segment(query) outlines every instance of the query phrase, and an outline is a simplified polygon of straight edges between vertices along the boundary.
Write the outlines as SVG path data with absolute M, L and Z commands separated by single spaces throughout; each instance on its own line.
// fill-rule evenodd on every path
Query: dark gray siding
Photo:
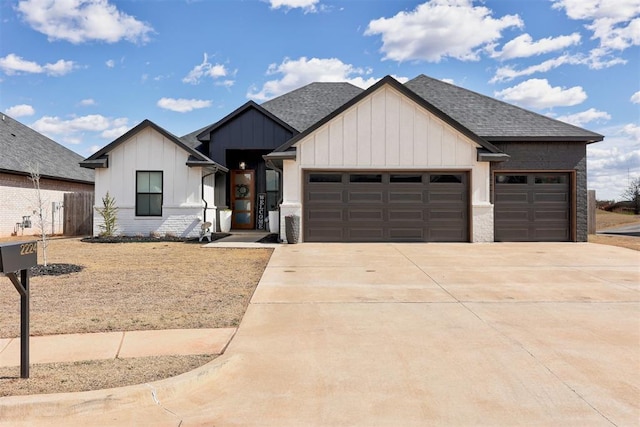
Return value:
M 255 109 L 251 108 L 242 113 L 222 126 L 213 131 L 211 137 L 209 158 L 221 164 L 226 167 L 226 158 L 225 153 L 227 149 L 241 150 L 245 149 L 256 150 L 272 150 L 283 144 L 293 136 L 292 132 L 288 130 Z
M 586 160 L 586 143 L 568 142 L 493 142 L 498 148 L 511 156 L 507 162 L 492 163 L 492 171 L 505 170 L 521 170 L 534 171 L 557 170 L 576 170 L 576 237 L 579 242 L 587 241 L 587 183 Z M 492 193 L 494 187 L 492 181 Z

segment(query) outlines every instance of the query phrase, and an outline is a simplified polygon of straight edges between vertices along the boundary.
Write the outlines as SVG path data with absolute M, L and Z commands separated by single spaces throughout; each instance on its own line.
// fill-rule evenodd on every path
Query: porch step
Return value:
M 232 231 L 230 235 L 221 239 L 219 239 L 211 243 L 253 243 L 257 242 L 271 233 L 265 232 L 251 232 L 253 231 L 238 232 Z

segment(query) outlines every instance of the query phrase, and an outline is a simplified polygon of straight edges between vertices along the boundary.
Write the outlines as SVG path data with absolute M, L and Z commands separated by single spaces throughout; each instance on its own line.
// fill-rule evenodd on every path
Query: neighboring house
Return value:
M 169 230 L 180 235 L 195 235 L 198 222 L 216 220 L 218 209 L 229 207 L 233 210 L 233 229 L 262 228 L 266 210 L 279 209 L 281 231 L 286 215 L 300 216 L 302 241 L 443 241 L 468 242 L 515 241 L 587 241 L 586 144 L 603 140 L 603 136 L 444 82 L 421 75 L 403 85 L 389 75 L 365 91 L 347 83 L 313 83 L 259 105 L 250 101 L 214 124 L 178 139 L 147 120 L 81 164 L 96 169 L 96 190 L 99 198 L 108 190 L 121 199 L 121 206 L 139 214 L 127 214 L 123 233 Z M 184 215 L 180 227 L 167 227 L 172 215 Z M 145 204 L 150 197 L 156 201 L 151 217 Z M 147 186 L 146 179 L 159 184 Z
M 45 219 L 47 233 L 62 234 L 64 213 L 63 201 L 65 193 L 86 192 L 94 192 L 94 181 L 93 172 L 79 167 L 78 162 L 84 158 L 68 149 L 8 116 L 0 112 L 0 238 L 12 235 L 31 235 L 40 233 L 38 221 L 34 212 L 39 207 L 33 183 L 30 179 L 31 173 L 37 171 L 40 175 L 40 185 L 42 198 L 47 215 Z M 23 228 L 29 221 L 32 226 Z M 28 221 L 23 224 L 24 216 Z

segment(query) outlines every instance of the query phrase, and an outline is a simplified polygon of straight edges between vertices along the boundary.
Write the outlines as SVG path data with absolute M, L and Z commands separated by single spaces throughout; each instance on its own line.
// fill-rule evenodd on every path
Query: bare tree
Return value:
M 631 180 L 628 187 L 622 192 L 621 197 L 625 200 L 633 202 L 634 210 L 634 214 L 640 214 L 640 176 Z
M 38 163 L 29 167 L 30 175 L 28 179 L 32 182 L 36 192 L 35 201 L 35 209 L 34 213 L 36 216 L 36 225 L 40 232 L 43 261 L 43 265 L 47 267 L 47 252 L 48 242 L 47 235 L 48 201 L 44 199 L 40 186 L 40 176 Z

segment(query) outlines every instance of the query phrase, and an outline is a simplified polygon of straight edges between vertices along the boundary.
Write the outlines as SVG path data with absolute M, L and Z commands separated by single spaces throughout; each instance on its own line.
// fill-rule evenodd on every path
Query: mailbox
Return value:
M 37 264 L 37 241 L 30 241 L 28 242 L 6 243 L 0 244 L 0 272 L 7 276 L 13 284 L 20 295 L 21 299 L 21 332 L 20 336 L 21 350 L 21 378 L 29 378 L 29 307 L 30 303 L 29 280 L 29 269 Z
M 5 243 L 0 244 L 0 273 L 10 273 L 22 270 L 26 270 L 37 264 L 37 241 L 29 241 L 31 242 Z

